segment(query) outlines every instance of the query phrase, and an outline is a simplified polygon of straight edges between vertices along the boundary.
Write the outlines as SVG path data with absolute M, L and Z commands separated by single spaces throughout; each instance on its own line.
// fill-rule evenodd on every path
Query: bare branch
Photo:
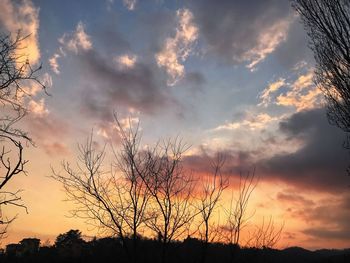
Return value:
M 247 216 L 247 210 L 250 198 L 257 185 L 258 181 L 255 175 L 255 169 L 253 172 L 249 172 L 244 176 L 241 172 L 239 183 L 238 192 L 238 196 L 235 200 L 233 193 L 230 201 L 230 205 L 228 209 L 225 209 L 227 219 L 226 224 L 224 227 L 226 234 L 226 238 L 228 243 L 238 246 L 240 241 L 241 233 L 242 230 L 246 225 L 249 220 L 253 215 Z
M 9 181 L 14 177 L 22 173 L 26 174 L 24 167 L 28 160 L 23 160 L 23 144 L 34 144 L 28 133 L 16 127 L 16 124 L 20 121 L 27 115 L 26 102 L 32 95 L 26 88 L 29 84 L 39 85 L 46 93 L 46 87 L 39 79 L 37 75 L 42 66 L 34 67 L 29 63 L 26 55 L 21 54 L 22 44 L 26 37 L 22 37 L 19 31 L 15 36 L 11 35 L 0 35 L 0 105 L 1 109 L 0 122 L 0 190 L 4 190 Z M 18 195 L 19 191 L 14 193 L 9 193 L 4 191 L 0 191 L 0 210 L 2 210 L 4 205 L 9 205 L 26 208 Z M 7 219 L 4 214 L 0 213 L 0 225 L 4 228 L 0 232 L 0 240 L 3 238 L 9 223 L 13 222 L 14 218 Z
M 276 245 L 280 240 L 282 232 L 284 227 L 284 223 L 283 222 L 279 228 L 275 227 L 274 221 L 271 216 L 267 222 L 266 222 L 264 217 L 262 223 L 260 226 L 256 226 L 255 230 L 247 241 L 246 246 L 250 247 L 259 248 L 259 249 L 264 248 L 274 248 Z
M 350 2 L 347 0 L 322 0 L 318 1 L 308 0 L 291 0 L 293 6 L 300 15 L 305 28 L 309 36 L 309 44 L 314 53 L 316 64 L 314 83 L 322 90 L 327 102 L 328 113 L 327 113 L 330 123 L 337 126 L 343 130 L 349 138 L 344 147 L 349 148 L 350 135 Z

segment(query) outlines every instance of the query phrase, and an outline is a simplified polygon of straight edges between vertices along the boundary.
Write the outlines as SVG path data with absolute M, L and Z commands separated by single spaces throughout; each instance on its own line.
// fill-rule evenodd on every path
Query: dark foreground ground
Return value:
M 138 240 L 136 244 L 129 240 L 127 244 L 128 252 L 118 238 L 104 238 L 102 239 L 96 239 L 88 242 L 81 240 L 64 240 L 51 246 L 41 247 L 35 245 L 35 239 L 28 239 L 17 246 L 10 247 L 0 255 L 0 263 L 19 262 L 51 263 L 60 262 L 107 262 L 182 262 L 196 262 L 200 263 L 219 262 L 242 262 L 300 263 L 306 262 L 323 263 L 350 263 L 350 249 L 342 250 L 323 250 L 311 251 L 297 247 L 293 247 L 282 250 L 271 249 L 239 248 L 235 246 L 220 244 L 211 244 L 206 247 L 203 243 L 195 239 L 188 239 L 183 242 L 176 242 L 169 244 L 165 249 L 157 240 Z

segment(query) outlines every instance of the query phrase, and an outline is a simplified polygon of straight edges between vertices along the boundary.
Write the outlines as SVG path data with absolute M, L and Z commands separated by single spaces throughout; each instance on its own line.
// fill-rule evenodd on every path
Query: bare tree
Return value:
M 193 180 L 185 171 L 182 165 L 182 158 L 184 153 L 188 147 L 177 138 L 176 139 L 159 142 L 154 148 L 149 148 L 146 153 L 147 155 L 147 174 L 143 176 L 143 179 L 152 199 L 148 204 L 149 218 L 145 224 L 157 235 L 159 240 L 162 244 L 162 262 L 165 262 L 167 246 L 171 241 L 180 237 L 189 229 L 189 225 L 195 216 L 193 204 L 191 206 L 191 193 L 193 189 Z
M 218 154 L 216 160 L 212 162 L 213 175 L 208 178 L 204 183 L 202 187 L 202 191 L 200 194 L 198 208 L 200 216 L 200 220 L 199 231 L 201 238 L 204 242 L 201 262 L 205 262 L 208 244 L 214 241 L 218 233 L 217 231 L 218 229 L 211 221 L 213 215 L 219 203 L 221 195 L 228 185 L 228 181 L 224 179 L 221 170 L 224 164 L 225 160 L 224 156 Z
M 28 111 L 25 104 L 27 98 L 31 95 L 25 87 L 29 84 L 34 84 L 38 85 L 46 92 L 44 84 L 38 78 L 37 74 L 41 66 L 33 68 L 28 61 L 26 54 L 22 54 L 23 47 L 20 45 L 26 37 L 22 37 L 19 31 L 14 38 L 11 34 L 6 35 L 0 34 L 0 105 L 1 109 L 0 122 L 0 141 L 1 145 L 0 154 L 0 241 L 6 232 L 7 227 L 16 217 L 7 217 L 3 212 L 3 205 L 11 205 L 26 208 L 21 199 L 19 194 L 20 190 L 13 192 L 5 190 L 6 186 L 11 179 L 22 173 L 26 174 L 24 167 L 27 162 L 23 157 L 23 144 L 34 144 L 28 133 L 15 126 L 20 120 L 24 118 Z
M 240 244 L 241 233 L 242 229 L 246 226 L 249 220 L 253 215 L 247 215 L 247 210 L 250 198 L 257 185 L 258 181 L 255 175 L 255 170 L 252 172 L 247 172 L 246 176 L 241 173 L 239 181 L 238 190 L 238 194 L 236 198 L 234 197 L 234 193 L 232 193 L 229 208 L 224 210 L 226 215 L 226 223 L 223 227 L 227 243 L 231 245 L 231 261 L 234 261 L 235 253 Z
M 115 166 L 121 174 L 123 183 L 121 189 L 124 191 L 120 195 L 122 199 L 121 205 L 122 205 L 121 209 L 125 211 L 124 218 L 125 223 L 130 230 L 133 241 L 133 245 L 135 260 L 137 255 L 137 241 L 139 237 L 139 233 L 140 229 L 144 224 L 147 219 L 146 212 L 147 204 L 150 198 L 150 193 L 143 180 L 149 172 L 148 169 L 148 160 L 147 156 L 140 148 L 141 136 L 139 132 L 139 122 L 134 129 L 130 118 L 127 129 L 123 127 L 123 126 L 115 114 L 115 120 L 119 129 L 119 134 L 121 138 L 121 149 L 118 153 L 114 151 L 116 161 Z
M 350 131 L 350 2 L 347 0 L 323 0 L 319 1 L 307 0 L 292 0 L 292 4 L 295 9 L 300 15 L 310 39 L 310 46 L 313 51 L 316 62 L 315 77 L 315 82 L 323 92 L 327 101 L 328 111 L 328 118 L 331 123 L 339 127 L 349 135 Z
M 257 185 L 257 180 L 255 176 L 255 171 L 249 172 L 245 175 L 241 174 L 240 176 L 238 190 L 238 194 L 237 198 L 234 197 L 234 193 L 232 193 L 229 209 L 225 209 L 227 219 L 225 227 L 226 231 L 228 232 L 226 236 L 228 243 L 236 245 L 239 245 L 240 239 L 241 231 L 246 225 L 248 221 L 253 215 L 247 216 L 247 210 L 250 198 Z
M 262 223 L 260 226 L 256 226 L 256 228 L 248 239 L 246 245 L 246 246 L 251 247 L 262 249 L 265 248 L 273 248 L 280 240 L 282 232 L 284 227 L 284 223 L 279 227 L 277 229 L 271 216 L 267 222 L 266 222 L 264 217 Z
M 71 211 L 72 216 L 84 219 L 87 223 L 97 227 L 99 231 L 111 234 L 120 238 L 127 254 L 129 256 L 129 250 L 126 241 L 126 232 L 124 227 L 126 212 L 124 208 L 122 193 L 116 178 L 109 173 L 103 172 L 103 164 L 105 156 L 105 147 L 98 151 L 94 146 L 92 134 L 85 143 L 78 146 L 79 150 L 78 162 L 74 170 L 69 162 L 62 162 L 63 174 L 52 169 L 54 179 L 61 182 L 67 195 L 67 200 L 75 203 L 75 208 Z
M 136 254 L 137 245 L 137 241 L 140 236 L 139 230 L 144 224 L 146 220 L 146 207 L 150 197 L 149 189 L 146 186 L 144 179 L 149 172 L 148 161 L 148 157 L 140 148 L 141 137 L 139 133 L 138 123 L 134 129 L 130 120 L 128 127 L 124 127 L 115 115 L 116 124 L 119 129 L 119 135 L 121 139 L 121 146 L 118 152 L 113 149 L 115 160 L 109 173 L 102 170 L 105 154 L 105 147 L 99 151 L 93 146 L 92 133 L 85 144 L 79 146 L 79 152 L 77 170 L 73 170 L 68 162 L 63 162 L 64 175 L 58 173 L 53 170 L 53 178 L 62 183 L 69 200 L 75 203 L 76 207 L 72 212 L 73 216 L 86 219 L 88 223 L 98 227 L 100 231 L 110 233 L 120 238 L 126 250 L 127 256 L 135 262 L 137 259 Z M 132 239 L 134 252 L 130 253 L 127 242 L 129 235 Z

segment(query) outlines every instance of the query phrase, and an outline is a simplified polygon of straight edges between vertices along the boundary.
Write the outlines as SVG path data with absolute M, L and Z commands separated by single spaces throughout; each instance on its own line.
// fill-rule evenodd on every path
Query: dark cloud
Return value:
M 300 195 L 295 193 L 291 193 L 279 192 L 277 195 L 277 200 L 283 202 L 287 202 L 285 203 L 290 204 L 292 203 L 298 205 L 309 206 L 314 204 L 314 202 Z
M 299 217 L 310 224 L 310 226 L 302 231 L 303 233 L 318 239 L 326 238 L 327 239 L 340 239 L 347 240 L 348 244 L 350 241 L 350 206 L 350 195 L 348 194 L 342 198 L 338 198 L 335 200 L 323 200 L 322 204 L 315 205 L 302 208 L 298 211 Z
M 106 53 L 113 54 L 123 52 L 127 52 L 131 50 L 130 44 L 121 33 L 117 30 L 118 28 L 117 19 L 107 19 L 104 21 L 95 28 L 91 34 L 92 37 L 97 44 L 101 46 Z
M 291 24 L 289 30 L 286 41 L 277 48 L 275 52 L 274 56 L 279 64 L 283 67 L 289 69 L 293 67 L 298 63 L 302 61 L 308 62 L 309 64 L 313 64 L 313 54 L 307 45 L 308 43 L 308 38 L 305 30 L 304 30 L 299 18 L 296 18 Z
M 242 173 L 250 172 L 253 168 L 252 163 L 252 158 L 255 152 L 251 152 L 228 150 L 224 150 L 213 153 L 204 149 L 202 149 L 201 153 L 184 157 L 184 163 L 186 167 L 196 173 L 212 174 L 213 170 L 213 165 L 219 156 L 225 159 L 224 165 L 221 170 L 222 173 L 229 176 L 238 176 Z
M 51 113 L 47 115 L 40 116 L 33 114 L 29 115 L 25 120 L 25 124 L 28 129 L 30 135 L 33 135 L 33 139 L 35 143 L 35 145 L 44 150 L 46 154 L 51 156 L 68 154 L 69 150 L 65 143 L 64 138 L 67 138 L 71 131 L 70 126 L 68 122 Z
M 156 53 L 160 52 L 164 45 L 165 38 L 172 37 L 177 33 L 174 27 L 176 24 L 176 14 L 173 10 L 167 9 L 157 9 L 152 12 L 139 14 L 137 17 L 138 21 L 134 29 L 138 39 L 142 39 L 152 57 Z
M 296 185 L 307 187 L 311 189 L 321 189 L 327 191 L 344 191 L 348 190 L 347 186 L 350 182 L 349 178 L 346 174 L 346 169 L 349 162 L 349 156 L 346 150 L 342 147 L 345 136 L 341 130 L 329 124 L 326 118 L 326 114 L 324 109 L 315 109 L 296 113 L 286 120 L 280 123 L 280 131 L 287 136 L 286 140 L 291 141 L 301 141 L 305 144 L 295 152 L 276 155 L 269 159 L 260 160 L 257 166 L 259 173 L 263 173 L 265 178 L 278 179 Z
M 187 72 L 184 77 L 184 78 L 179 81 L 179 85 L 181 86 L 183 85 L 186 90 L 184 91 L 188 91 L 189 96 L 193 97 L 191 96 L 198 94 L 198 92 L 204 92 L 203 87 L 203 86 L 206 82 L 205 76 L 202 73 L 198 72 Z
M 46 143 L 42 145 L 44 150 L 47 154 L 51 156 L 64 155 L 68 155 L 69 151 L 68 147 L 63 143 L 59 142 L 55 141 L 57 142 L 50 143 Z
M 177 102 L 171 98 L 170 90 L 167 87 L 161 74 L 158 74 L 158 69 L 155 64 L 137 62 L 133 67 L 120 70 L 111 57 L 105 57 L 94 51 L 90 51 L 80 55 L 80 69 L 84 87 L 83 94 L 83 112 L 90 116 L 95 116 L 102 120 L 111 120 L 111 115 L 113 110 L 118 110 L 118 108 L 132 108 L 148 114 L 152 114 L 169 105 L 176 106 Z
M 232 145 L 220 153 L 226 156 L 226 163 L 223 171 L 232 176 L 237 176 L 241 172 L 245 172 L 251 170 L 254 166 L 257 174 L 263 181 L 272 181 L 279 180 L 296 187 L 318 191 L 333 192 L 342 192 L 349 191 L 350 179 L 347 175 L 346 170 L 349 164 L 349 154 L 343 147 L 343 143 L 345 136 L 341 130 L 329 124 L 326 117 L 326 113 L 324 109 L 314 109 L 296 113 L 279 124 L 279 131 L 285 137 L 286 143 L 290 144 L 294 142 L 302 145 L 299 149 L 294 152 L 288 152 L 276 154 L 269 158 L 264 157 L 271 147 L 274 148 L 276 143 L 281 144 L 281 140 L 265 140 L 266 145 L 253 151 L 235 150 L 240 148 Z M 186 165 L 194 171 L 209 173 L 211 171 L 210 163 L 213 159 L 214 154 L 204 150 L 199 154 L 186 157 Z M 306 203 L 309 200 L 302 200 L 302 197 L 280 194 L 277 198 L 284 199 L 294 199 L 292 200 Z
M 194 21 L 198 26 L 200 30 L 200 35 L 204 37 L 209 47 L 209 51 L 219 56 L 224 60 L 228 62 L 242 62 L 245 58 L 247 52 L 259 47 L 260 39 L 261 34 L 273 26 L 287 19 L 291 15 L 292 11 L 288 1 L 272 0 L 261 1 L 261 0 L 246 1 L 242 0 L 236 1 L 229 0 L 217 1 L 205 0 L 201 1 L 193 0 L 186 3 L 194 15 Z
M 186 72 L 185 78 L 184 80 L 186 84 L 197 86 L 203 85 L 206 81 L 204 75 L 202 73 L 198 72 L 188 72 L 187 74 Z

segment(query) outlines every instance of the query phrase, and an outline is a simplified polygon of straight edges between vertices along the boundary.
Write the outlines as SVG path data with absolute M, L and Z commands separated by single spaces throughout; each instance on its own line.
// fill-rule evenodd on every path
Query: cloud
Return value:
M 300 194 L 293 192 L 289 192 L 283 191 L 285 192 L 279 192 L 277 195 L 277 200 L 287 205 L 291 205 L 292 204 L 298 206 L 310 206 L 315 204 L 315 202 L 306 198 Z
M 87 51 L 93 48 L 91 37 L 85 32 L 85 28 L 84 24 L 80 21 L 77 25 L 75 31 L 62 34 L 64 35 L 57 40 L 61 45 L 54 54 L 50 57 L 48 61 L 52 71 L 56 74 L 60 74 L 60 67 L 58 62 L 58 58 L 65 57 L 66 55 L 66 50 L 71 51 L 77 54 L 80 51 Z
M 43 116 L 47 115 L 49 112 L 49 111 L 45 106 L 45 102 L 44 98 L 42 98 L 38 101 L 40 102 L 36 102 L 35 100 L 30 100 L 29 104 L 28 105 L 28 109 L 31 113 L 36 115 Z
M 65 33 L 59 40 L 60 43 L 65 46 L 68 50 L 78 53 L 80 50 L 85 51 L 92 49 L 92 44 L 90 36 L 85 32 L 85 28 L 84 24 L 80 21 L 77 25 L 75 31 L 71 33 Z
M 249 50 L 244 53 L 242 59 L 248 62 L 247 68 L 254 70 L 257 64 L 264 60 L 267 56 L 275 50 L 281 43 L 286 41 L 288 31 L 290 22 L 289 20 L 283 20 L 278 22 L 267 28 L 262 32 L 258 35 L 256 46 Z
M 195 42 L 198 37 L 198 29 L 193 22 L 193 14 L 187 9 L 181 9 L 177 11 L 178 25 L 176 29 L 176 33 L 174 37 L 166 39 L 163 47 L 161 51 L 155 55 L 158 66 L 165 68 L 166 71 L 169 76 L 168 85 L 175 85 L 178 80 L 182 79 L 185 73 L 184 65 L 180 63 L 185 61 L 191 52 L 193 43 Z
M 188 72 L 186 75 L 184 80 L 186 84 L 192 84 L 198 86 L 199 86 L 205 83 L 206 81 L 205 77 L 202 73 L 198 72 Z
M 174 99 L 170 97 L 170 91 L 166 89 L 166 84 L 165 77 L 159 69 L 154 60 L 152 54 L 152 59 L 146 56 L 139 58 L 130 50 L 130 45 L 116 29 L 110 25 L 101 28 L 97 33 L 93 35 L 98 47 L 103 47 L 98 50 L 92 47 L 91 36 L 86 34 L 83 24 L 79 22 L 75 31 L 71 33 L 66 33 L 58 40 L 62 45 L 56 53 L 64 55 L 65 51 L 73 51 L 76 55 L 71 62 L 75 64 L 78 71 L 77 75 L 82 77 L 78 79 L 82 94 L 81 99 L 81 111 L 86 117 L 97 119 L 102 122 L 111 122 L 113 118 L 112 114 L 113 110 L 132 109 L 148 114 L 153 114 L 158 110 L 168 106 L 177 106 L 178 102 Z M 87 44 L 82 39 L 86 40 L 91 44 Z
M 126 8 L 131 11 L 135 9 L 137 1 L 138 0 L 123 0 L 123 3 Z
M 284 189 L 276 195 L 276 200 L 285 211 L 284 217 L 288 220 L 296 222 L 300 225 L 299 230 L 306 238 L 307 242 L 314 248 L 323 246 L 331 241 L 338 241 L 341 246 L 346 247 L 346 241 L 349 245 L 350 239 L 350 227 L 348 223 L 350 219 L 350 196 L 347 191 L 340 193 L 339 192 L 330 194 L 321 193 L 312 193 L 307 189 L 303 191 L 299 188 L 295 189 Z
M 297 80 L 293 83 L 293 89 L 297 90 L 301 90 L 312 86 L 315 84 L 313 84 L 313 80 L 314 74 L 313 76 L 313 71 L 309 71 L 307 74 L 299 76 Z
M 109 122 L 105 121 L 106 122 L 99 122 L 97 125 L 98 128 L 96 134 L 97 132 L 97 135 L 101 136 L 106 139 L 113 141 L 115 141 L 114 137 L 117 137 L 119 142 L 120 140 L 118 136 L 118 132 L 116 124 L 112 121 L 113 122 Z
M 47 154 L 50 156 L 64 155 L 67 156 L 70 152 L 68 148 L 64 143 L 55 141 L 57 142 L 48 142 L 43 144 L 42 146 L 46 154 Z
M 204 85 L 207 81 L 205 77 L 201 72 L 197 71 L 189 71 L 191 72 L 186 72 L 186 73 L 183 79 L 178 82 L 178 85 L 181 86 L 186 87 L 185 91 L 188 92 L 188 97 L 193 98 L 199 94 L 204 92 Z
M 164 81 L 160 78 L 158 69 L 155 64 L 141 62 L 136 61 L 133 67 L 126 70 L 121 70 L 115 67 L 114 63 L 108 58 L 104 57 L 95 51 L 92 50 L 78 56 L 80 76 L 84 76 L 81 80 L 84 87 L 82 95 L 82 110 L 87 116 L 96 117 L 101 120 L 112 121 L 112 111 L 120 109 L 121 107 L 132 108 L 143 113 L 150 114 L 154 114 L 157 110 L 164 109 L 164 107 L 177 105 L 176 101 L 170 97 L 169 91 L 165 87 Z
M 277 47 L 273 55 L 274 63 L 280 67 L 289 70 L 294 68 L 298 64 L 303 61 L 311 65 L 314 65 L 313 52 L 309 48 L 307 44 L 308 42 L 308 37 L 304 29 L 299 17 L 296 17 L 291 23 L 289 27 L 288 34 L 285 42 Z
M 109 140 L 111 142 L 115 143 L 116 145 L 120 143 L 121 141 L 120 130 L 115 120 L 111 120 L 113 121 L 100 121 L 97 125 L 97 135 L 101 136 L 105 139 Z M 140 132 L 142 129 L 139 124 L 140 124 L 139 116 L 139 112 L 135 112 L 131 109 L 129 110 L 128 110 L 126 114 L 124 114 L 128 116 L 122 116 L 118 112 L 118 120 L 121 126 L 125 131 L 131 128 L 135 130 L 136 128 Z
M 199 175 L 208 174 L 212 174 L 213 170 L 212 164 L 216 161 L 218 156 L 223 157 L 225 161 L 224 165 L 221 170 L 222 175 L 239 178 L 241 173 L 245 173 L 250 172 L 254 169 L 254 159 L 261 154 L 260 150 L 252 151 L 245 151 L 235 147 L 218 149 L 214 149 L 202 145 L 202 146 L 197 149 L 192 150 L 192 152 L 184 156 L 183 161 L 186 168 L 194 173 Z
M 317 192 L 340 193 L 348 190 L 349 180 L 346 171 L 349 164 L 349 157 L 347 152 L 343 147 L 345 135 L 341 130 L 329 124 L 326 115 L 326 110 L 322 108 L 315 108 L 295 113 L 289 117 L 285 117 L 274 121 L 277 126 L 277 130 L 273 131 L 269 131 L 270 137 L 264 138 L 259 130 L 259 136 L 251 138 L 248 145 L 234 142 L 232 138 L 218 148 L 218 143 L 214 143 L 204 148 L 203 152 L 193 152 L 193 157 L 188 157 L 190 164 L 194 171 L 199 170 L 199 171 L 206 170 L 206 164 L 208 161 L 208 156 L 214 156 L 212 151 L 218 150 L 227 155 L 227 170 L 237 171 L 256 167 L 256 171 L 259 175 L 262 181 L 271 182 L 281 182 L 290 186 Z M 241 125 L 237 123 L 220 127 L 221 131 L 225 129 L 234 129 Z M 248 129 L 250 123 L 243 128 Z M 280 198 L 287 198 L 288 196 L 280 196 Z M 255 142 L 252 148 L 252 142 Z
M 20 99 L 22 103 L 27 106 L 27 103 L 36 96 L 40 94 L 41 91 L 43 91 L 43 87 L 38 82 L 29 80 L 23 80 L 21 83 L 21 90 L 16 94 L 19 101 Z M 45 73 L 38 77 L 38 79 L 46 88 L 48 91 L 52 86 L 52 78 L 50 74 L 46 73 Z
M 120 69 L 126 69 L 133 68 L 135 65 L 137 61 L 137 57 L 136 55 L 124 54 L 125 55 L 118 56 L 114 58 L 115 63 L 116 62 Z
M 65 154 L 69 152 L 69 150 L 64 141 L 64 138 L 67 138 L 70 132 L 70 126 L 67 122 L 56 115 L 47 111 L 41 112 L 45 109 L 40 105 L 40 101 L 36 106 L 38 111 L 28 115 L 24 120 L 25 125 L 26 125 L 30 135 L 32 135 L 35 143 L 39 148 L 41 148 L 49 155 Z
M 243 120 L 235 122 L 227 122 L 213 129 L 213 131 L 231 130 L 242 129 L 249 129 L 251 130 L 262 129 L 272 122 L 277 121 L 281 119 L 281 117 L 275 117 L 268 115 L 270 114 L 264 113 L 256 114 L 246 113 L 246 115 Z
M 53 72 L 57 74 L 60 74 L 59 65 L 57 61 L 58 58 L 60 58 L 60 55 L 56 53 L 49 59 L 49 63 Z
M 321 90 L 314 85 L 313 80 L 314 75 L 313 70 L 309 70 L 305 73 L 300 75 L 293 81 L 291 83 L 282 78 L 272 83 L 266 88 L 262 92 L 259 97 L 261 101 L 258 105 L 268 106 L 272 104 L 287 107 L 291 107 L 295 108 L 297 112 L 314 108 L 321 107 L 323 100 L 323 96 Z
M 286 41 L 290 25 L 294 19 L 288 1 L 269 0 L 265 1 L 256 0 L 247 2 L 242 0 L 237 1 L 225 0 L 220 2 L 207 0 L 201 1 L 192 0 L 187 3 L 194 16 L 194 21 L 198 26 L 200 35 L 203 37 L 207 45 L 207 52 L 217 56 L 229 63 L 245 63 L 247 67 L 252 70 L 270 54 L 276 50 L 281 44 Z
M 322 106 L 321 102 L 323 97 L 320 89 L 316 87 L 313 83 L 313 72 L 311 71 L 303 75 L 299 76 L 299 77 L 295 82 L 290 85 L 290 90 L 284 94 L 280 94 L 276 99 L 276 104 L 283 106 L 291 106 L 295 107 L 297 111 L 300 111 L 313 108 Z
M 97 23 L 91 25 L 91 30 L 89 30 L 89 35 L 92 40 L 93 38 L 93 45 L 97 47 L 101 51 L 103 50 L 110 58 L 116 55 L 129 54 L 131 53 L 131 45 L 124 34 L 119 30 L 122 25 L 123 24 L 118 16 L 116 16 L 114 12 L 110 12 L 102 20 Z
M 307 206 L 300 207 L 292 212 L 292 216 L 298 217 L 308 223 L 308 227 L 302 230 L 303 233 L 313 238 L 320 239 L 326 239 L 341 240 L 345 241 L 350 242 L 350 224 L 349 226 L 350 218 L 350 197 L 349 193 L 344 195 L 335 197 L 329 197 L 311 205 Z
M 26 54 L 27 57 L 30 63 L 34 64 L 38 62 L 40 58 L 40 51 L 38 39 L 39 19 L 39 8 L 36 8 L 32 2 L 33 1 L 27 0 L 17 1 L 3 0 L 0 4 L 1 13 L 0 20 L 0 29 L 10 32 L 14 38 L 16 34 L 19 30 L 22 36 L 26 37 L 20 44 L 20 49 L 21 55 Z
M 349 163 L 349 159 L 346 150 L 342 147 L 345 136 L 342 131 L 328 123 L 325 110 L 322 108 L 317 108 L 299 112 L 280 122 L 279 127 L 280 132 L 285 136 L 285 143 L 296 142 L 301 142 L 301 146 L 292 152 L 279 153 L 269 158 L 263 158 L 256 163 L 257 169 L 263 175 L 266 180 L 276 180 L 283 181 L 289 184 L 319 191 L 334 192 L 347 191 L 346 187 L 349 183 L 349 179 L 346 175 L 346 169 Z
M 282 87 L 285 85 L 286 85 L 285 79 L 281 78 L 276 81 L 269 84 L 267 88 L 261 93 L 260 98 L 263 101 L 258 105 L 263 105 L 267 106 L 271 101 L 271 95 L 276 92 Z

